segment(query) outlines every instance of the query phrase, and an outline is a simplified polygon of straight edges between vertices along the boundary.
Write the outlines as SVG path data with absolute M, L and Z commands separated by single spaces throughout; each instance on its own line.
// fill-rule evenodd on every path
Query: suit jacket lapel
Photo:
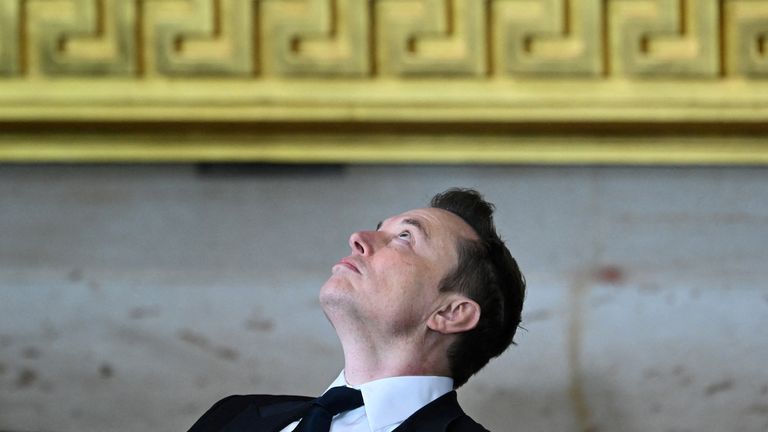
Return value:
M 278 432 L 292 422 L 300 419 L 304 414 L 311 404 L 312 399 L 305 401 L 280 402 L 259 407 L 255 403 L 250 404 L 228 423 L 222 432 Z M 392 432 L 400 432 L 444 431 L 450 423 L 465 414 L 458 403 L 455 391 L 451 391 L 418 410 Z
M 451 391 L 427 405 L 423 407 L 408 418 L 392 432 L 440 431 L 444 431 L 453 420 L 464 414 L 457 400 L 457 396 L 455 391 Z
M 297 402 L 293 401 L 268 405 L 261 407 L 251 404 L 229 423 L 221 432 L 277 432 L 292 422 L 301 418 L 310 406 L 312 402 Z

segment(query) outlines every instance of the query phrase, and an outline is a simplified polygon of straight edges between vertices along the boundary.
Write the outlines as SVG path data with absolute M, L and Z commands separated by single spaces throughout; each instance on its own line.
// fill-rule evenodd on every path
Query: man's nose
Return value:
M 364 256 L 367 256 L 372 254 L 374 250 L 373 246 L 375 241 L 373 237 L 374 233 L 369 231 L 359 231 L 353 233 L 350 237 L 349 241 L 349 245 L 353 252 L 357 253 Z

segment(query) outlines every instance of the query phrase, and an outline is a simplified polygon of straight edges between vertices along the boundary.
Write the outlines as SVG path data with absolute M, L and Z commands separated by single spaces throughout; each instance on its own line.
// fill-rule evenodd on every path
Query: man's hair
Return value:
M 460 335 L 448 350 L 448 358 L 455 389 L 460 387 L 475 373 L 487 364 L 490 359 L 499 355 L 510 345 L 521 321 L 521 314 L 525 292 L 525 281 L 514 258 L 496 232 L 493 220 L 494 205 L 484 200 L 481 194 L 471 189 L 453 188 L 432 197 L 430 207 L 446 210 L 462 218 L 477 234 L 480 240 L 460 239 L 457 246 L 458 262 L 456 269 L 444 277 L 441 283 L 440 292 L 458 292 L 477 302 L 480 307 L 480 318 L 475 328 Z

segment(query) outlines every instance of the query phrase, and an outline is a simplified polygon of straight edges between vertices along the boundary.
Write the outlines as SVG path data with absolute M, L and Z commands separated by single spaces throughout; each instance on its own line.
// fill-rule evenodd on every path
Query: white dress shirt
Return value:
M 357 386 L 347 385 L 343 371 L 329 387 L 346 386 L 361 390 L 364 406 L 334 416 L 331 425 L 330 432 L 390 432 L 399 426 L 402 422 L 424 406 L 452 390 L 453 386 L 453 379 L 448 377 L 434 376 L 405 376 L 386 378 L 373 381 Z M 294 430 L 299 422 L 295 421 L 280 432 L 290 432 Z

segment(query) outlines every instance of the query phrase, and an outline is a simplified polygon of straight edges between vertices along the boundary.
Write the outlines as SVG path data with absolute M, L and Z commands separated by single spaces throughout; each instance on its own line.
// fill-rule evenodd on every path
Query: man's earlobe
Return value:
M 455 295 L 450 298 L 449 301 L 443 304 L 442 308 L 434 312 L 427 322 L 427 327 L 434 331 L 445 334 L 451 334 L 465 332 L 475 328 L 479 320 L 481 311 L 479 305 L 474 301 L 462 295 Z

